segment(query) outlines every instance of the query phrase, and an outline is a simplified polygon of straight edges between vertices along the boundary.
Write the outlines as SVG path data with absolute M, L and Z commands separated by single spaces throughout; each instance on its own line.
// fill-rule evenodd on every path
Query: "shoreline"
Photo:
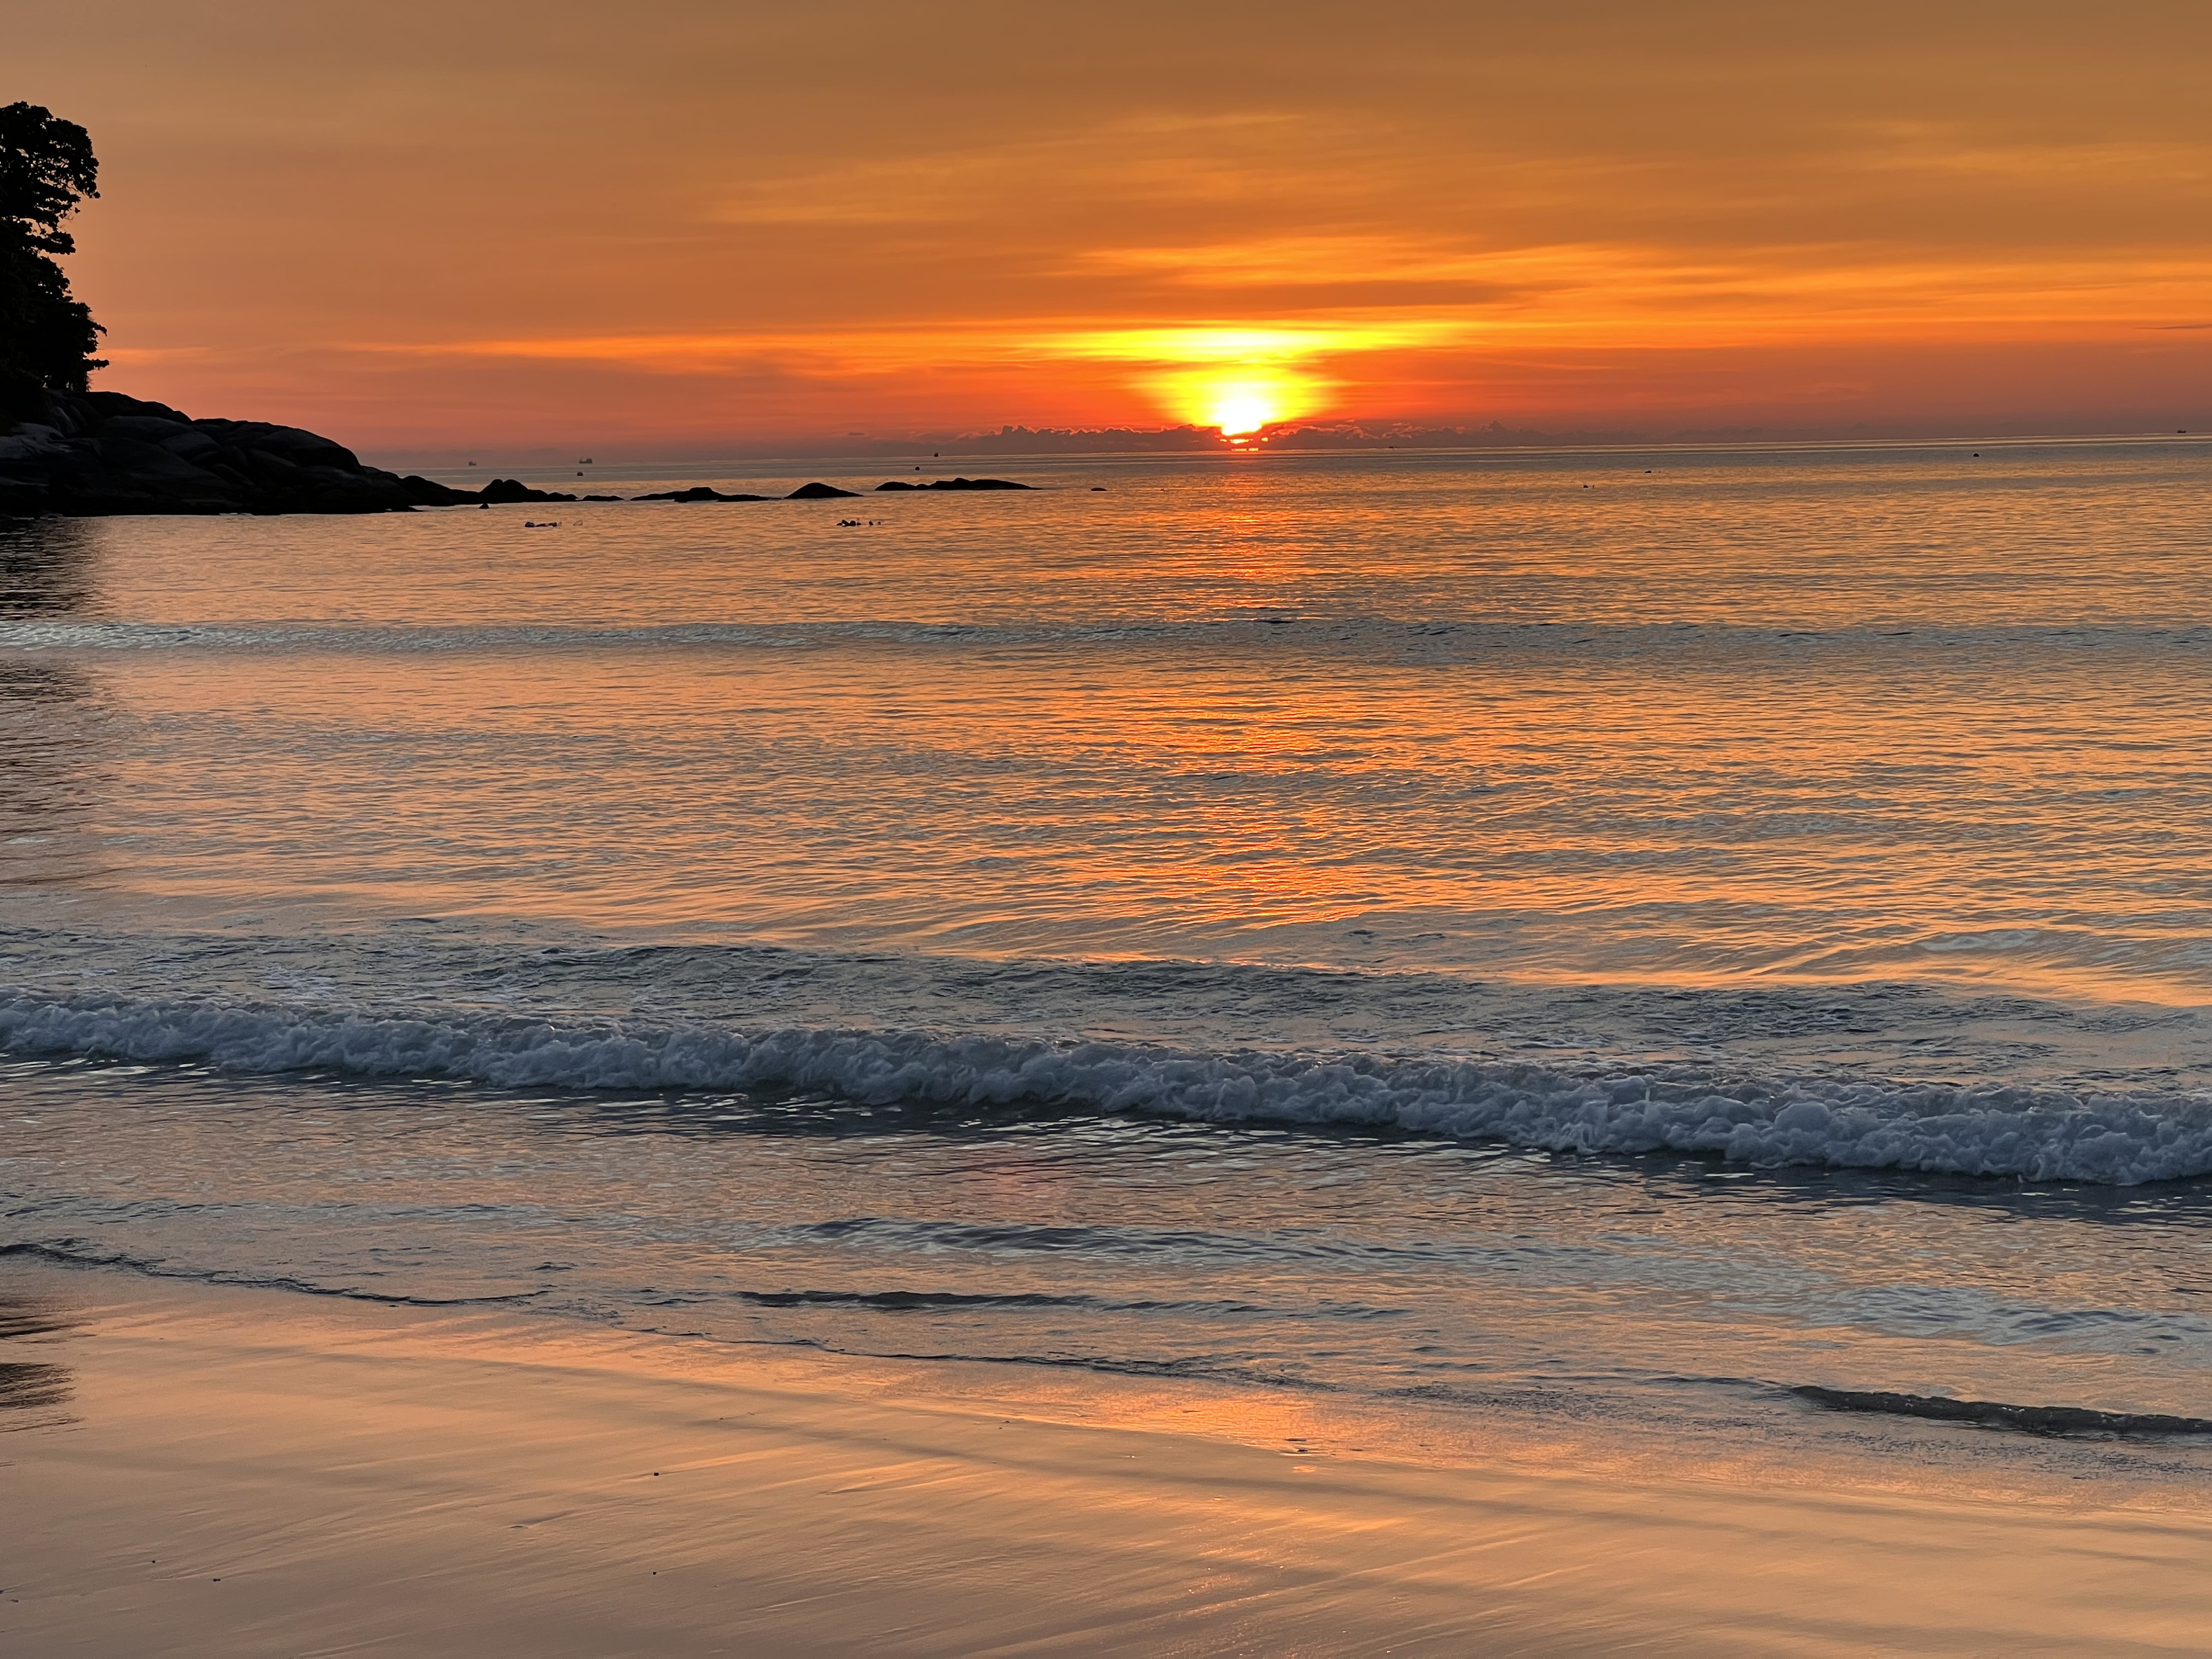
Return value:
M 1347 1413 L 1291 1391 L 723 1346 L 477 1308 L 398 1308 L 16 1262 L 0 1271 L 0 1297 L 77 1320 L 74 1329 L 8 1341 L 0 1359 L 64 1366 L 71 1397 L 0 1414 L 0 1486 L 12 1516 L 0 1638 L 24 1651 L 129 1655 L 1213 1652 L 1574 1653 L 2179 1652 L 2197 1648 L 2212 1601 L 2199 1569 L 2212 1540 L 2212 1500 L 2196 1510 L 1963 1498 L 1900 1459 L 1878 1492 L 1747 1462 L 1659 1473 L 1608 1456 L 1601 1434 L 1519 1443 L 1510 1423 L 1425 1462 L 1411 1434 L 1379 1448 Z

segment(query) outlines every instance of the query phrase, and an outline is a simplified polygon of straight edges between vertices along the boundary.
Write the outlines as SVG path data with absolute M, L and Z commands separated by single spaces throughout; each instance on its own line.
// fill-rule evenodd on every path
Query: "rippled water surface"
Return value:
M 2212 775 L 2201 752 L 2212 642 L 2204 447 L 2060 446 L 1943 451 L 1062 467 L 1027 494 L 745 505 L 564 506 L 557 528 L 526 529 L 530 507 L 346 520 L 123 520 L 15 530 L 5 626 L 12 721 L 40 748 L 25 811 L 69 815 L 9 849 L 25 880 L 96 860 L 104 886 L 226 917 L 276 901 L 345 922 L 369 914 L 465 914 L 824 945 L 1033 954 L 1199 955 L 1604 978 L 1944 976 L 2193 1002 L 2212 985 L 2202 849 L 2212 828 Z
M 2212 448 L 2182 441 L 1789 451 L 1006 463 L 1034 491 L 737 505 L 584 504 L 319 519 L 0 522 L 0 1040 L 10 1054 L 3 1243 L 60 1256 L 374 1294 L 477 1297 L 735 1339 L 1217 1373 L 1315 1388 L 1718 1416 L 1799 1383 L 2208 1415 L 2212 975 Z

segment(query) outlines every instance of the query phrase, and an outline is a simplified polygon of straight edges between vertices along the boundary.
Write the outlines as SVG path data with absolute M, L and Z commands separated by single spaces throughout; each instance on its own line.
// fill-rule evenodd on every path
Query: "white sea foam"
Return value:
M 698 1026 L 553 1024 L 464 1014 L 385 1018 L 192 1001 L 59 1000 L 20 995 L 0 1002 L 0 1049 L 20 1055 L 64 1054 L 145 1061 L 195 1062 L 239 1072 L 331 1071 L 368 1077 L 442 1079 L 507 1087 L 656 1091 L 800 1088 L 874 1103 L 904 1100 L 964 1105 L 1027 1103 L 1191 1120 L 1370 1126 L 1594 1153 L 1682 1152 L 1762 1164 L 1813 1164 L 2129 1185 L 2212 1173 L 2212 1097 L 2183 1094 L 2079 1095 L 2051 1089 L 1958 1087 L 1789 1077 L 1724 1077 L 1686 1068 L 1582 1075 L 1526 1065 L 1455 1058 L 1189 1050 L 1129 1042 L 1065 1042 L 915 1030 L 793 1028 L 754 1032 Z

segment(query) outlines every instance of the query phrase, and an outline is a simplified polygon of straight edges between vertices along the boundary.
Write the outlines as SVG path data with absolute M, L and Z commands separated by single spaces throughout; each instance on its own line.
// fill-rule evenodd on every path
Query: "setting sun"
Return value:
M 1168 400 L 1171 411 L 1196 425 L 1217 428 L 1226 436 L 1249 434 L 1267 426 L 1316 412 L 1320 405 L 1319 388 L 1309 380 L 1279 372 L 1223 373 L 1217 371 L 1194 374 L 1170 390 Z
M 1225 437 L 1249 434 L 1267 426 L 1320 413 L 1326 410 L 1328 384 L 1311 374 L 1278 368 L 1237 366 L 1166 372 L 1146 379 L 1142 388 L 1170 416 L 1187 424 L 1218 428 Z
M 1204 423 L 1217 426 L 1224 434 L 1232 436 L 1252 433 L 1280 418 L 1263 393 L 1251 388 L 1237 387 L 1228 391 Z
M 1322 325 L 1195 326 L 1090 330 L 1044 337 L 1030 348 L 1041 356 L 1118 366 L 1127 377 L 1122 382 L 1175 423 L 1217 428 L 1228 437 L 1252 434 L 1267 426 L 1332 414 L 1346 387 L 1346 365 L 1369 355 L 1435 341 L 1439 330 L 1398 323 L 1342 322 Z

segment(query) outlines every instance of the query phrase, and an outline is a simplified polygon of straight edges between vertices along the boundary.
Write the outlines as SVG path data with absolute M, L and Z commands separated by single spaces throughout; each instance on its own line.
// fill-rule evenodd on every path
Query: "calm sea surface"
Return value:
M 964 463 L 1035 489 L 742 505 L 570 504 L 340 519 L 0 522 L 0 1246 L 19 1254 L 381 1298 L 477 1301 L 715 1338 L 1255 1381 L 1387 1407 L 1607 1423 L 1620 1435 L 1813 1444 L 2189 1486 L 2212 1462 L 2188 1437 L 2051 1441 L 1820 1411 L 1799 1386 L 2212 1417 L 2212 445 L 2180 440 L 1919 447 Z M 567 488 L 872 486 L 904 464 L 543 474 Z

